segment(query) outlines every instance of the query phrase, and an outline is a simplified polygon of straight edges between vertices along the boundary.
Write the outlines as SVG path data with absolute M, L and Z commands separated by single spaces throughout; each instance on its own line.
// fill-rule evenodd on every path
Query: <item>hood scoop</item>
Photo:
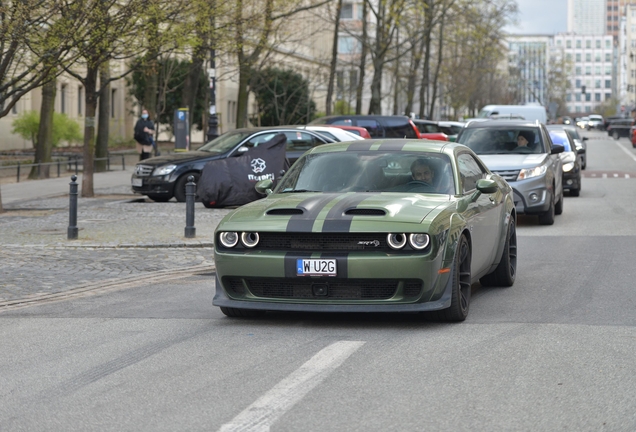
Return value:
M 386 211 L 382 209 L 355 208 L 345 210 L 345 215 L 356 216 L 386 216 Z
M 304 213 L 305 212 L 301 209 L 297 208 L 280 208 L 276 209 L 272 209 L 267 211 L 266 214 L 269 215 L 299 215 Z

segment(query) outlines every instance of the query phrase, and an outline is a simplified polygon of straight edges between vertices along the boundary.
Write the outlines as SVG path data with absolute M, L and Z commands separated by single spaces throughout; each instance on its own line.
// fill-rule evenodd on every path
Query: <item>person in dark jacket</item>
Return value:
M 136 123 L 134 129 L 134 138 L 137 144 L 137 151 L 140 155 L 140 161 L 149 158 L 153 148 L 154 144 L 153 136 L 154 132 L 154 123 L 149 118 L 148 110 L 144 109 L 142 111 L 141 118 Z

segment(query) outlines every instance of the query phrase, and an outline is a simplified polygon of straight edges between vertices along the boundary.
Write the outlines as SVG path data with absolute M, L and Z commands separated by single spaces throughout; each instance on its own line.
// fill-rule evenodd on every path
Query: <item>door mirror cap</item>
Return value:
M 498 186 L 496 182 L 494 180 L 490 179 L 481 179 L 476 182 L 476 187 L 478 191 L 484 194 L 490 194 L 494 193 L 498 191 Z
M 552 145 L 551 154 L 558 154 L 564 152 L 565 149 L 564 146 L 557 144 Z
M 260 194 L 267 195 L 271 194 L 273 192 L 272 189 L 274 185 L 273 181 L 270 179 L 266 179 L 260 181 L 256 183 L 255 187 L 256 191 Z
M 246 146 L 240 146 L 237 150 L 238 153 L 243 153 L 248 151 L 250 149 Z

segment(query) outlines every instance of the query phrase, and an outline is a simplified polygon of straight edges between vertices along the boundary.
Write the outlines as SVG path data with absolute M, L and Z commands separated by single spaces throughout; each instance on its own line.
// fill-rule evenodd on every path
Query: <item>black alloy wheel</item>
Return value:
M 200 173 L 195 172 L 191 172 L 183 175 L 177 180 L 175 184 L 174 195 L 178 202 L 186 202 L 186 185 L 188 181 L 189 176 L 194 176 L 194 182 L 197 184 L 200 177 Z
M 517 257 L 517 249 L 516 226 L 515 219 L 511 216 L 508 228 L 501 260 L 494 272 L 491 273 L 481 278 L 480 281 L 483 286 L 492 286 L 509 287 L 513 285 L 516 277 Z
M 469 243 L 464 234 L 459 239 L 455 254 L 452 276 L 452 287 L 451 304 L 449 308 L 438 311 L 438 318 L 445 321 L 459 322 L 465 320 L 468 315 L 471 296 L 471 252 Z

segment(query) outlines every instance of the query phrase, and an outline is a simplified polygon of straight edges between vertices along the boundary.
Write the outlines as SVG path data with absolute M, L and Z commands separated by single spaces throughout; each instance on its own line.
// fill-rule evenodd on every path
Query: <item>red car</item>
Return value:
M 363 127 L 353 126 L 340 125 L 332 124 L 325 124 L 324 126 L 339 128 L 350 132 L 360 136 L 363 138 L 367 139 L 371 139 L 372 138 L 368 131 L 368 130 Z
M 630 138 L 633 148 L 636 148 L 636 126 L 632 126 L 630 129 Z
M 449 141 L 448 135 L 442 132 L 442 131 L 436 122 L 427 120 L 415 119 L 411 121 L 415 124 L 415 125 L 419 132 L 422 139 L 438 140 L 443 141 Z

